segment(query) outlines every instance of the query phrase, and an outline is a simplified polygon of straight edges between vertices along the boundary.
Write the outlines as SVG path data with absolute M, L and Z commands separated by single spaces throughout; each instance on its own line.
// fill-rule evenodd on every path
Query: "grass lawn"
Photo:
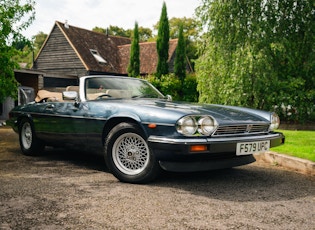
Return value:
M 272 151 L 292 156 L 309 160 L 315 162 L 315 131 L 303 131 L 283 130 L 276 130 L 283 133 L 284 133 L 285 137 L 286 137 L 284 145 L 273 148 L 270 150 Z

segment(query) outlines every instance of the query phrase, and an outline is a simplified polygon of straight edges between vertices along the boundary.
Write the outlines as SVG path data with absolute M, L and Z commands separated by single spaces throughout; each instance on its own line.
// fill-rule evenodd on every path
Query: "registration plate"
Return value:
M 270 147 L 270 141 L 268 140 L 269 141 L 265 141 L 247 142 L 237 143 L 236 155 L 247 155 L 256 153 L 260 153 L 264 152 L 269 151 Z

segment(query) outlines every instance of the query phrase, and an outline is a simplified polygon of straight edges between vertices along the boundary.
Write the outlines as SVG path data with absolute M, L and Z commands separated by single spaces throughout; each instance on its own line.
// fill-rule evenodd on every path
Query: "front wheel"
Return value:
M 111 130 L 108 135 L 105 142 L 105 158 L 107 165 L 113 174 L 118 179 L 123 182 L 134 183 L 145 183 L 151 181 L 156 178 L 159 173 L 160 168 L 152 152 L 149 148 L 140 129 L 137 125 L 129 123 L 120 123 Z
M 28 119 L 25 119 L 21 121 L 19 128 L 19 137 L 20 147 L 23 154 L 26 155 L 32 156 L 36 155 L 40 155 L 43 151 L 45 146 L 44 146 L 43 142 L 38 139 L 37 138 L 34 131 L 34 127 L 32 122 Z

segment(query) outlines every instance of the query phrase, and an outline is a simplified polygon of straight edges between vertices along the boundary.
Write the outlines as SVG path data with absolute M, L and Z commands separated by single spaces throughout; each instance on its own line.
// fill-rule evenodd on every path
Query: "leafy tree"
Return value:
M 92 31 L 100 33 L 102 33 L 106 34 L 106 29 L 101 27 L 97 27 L 97 26 L 93 28 L 92 27 Z
M 34 43 L 34 48 L 35 54 L 37 54 L 41 48 L 45 41 L 48 35 L 43 32 L 39 32 L 39 33 L 34 36 L 33 35 Z
M 128 29 L 126 30 L 120 27 L 116 26 L 111 26 L 107 29 L 99 27 L 94 27 L 92 30 L 92 31 L 102 33 L 107 33 L 110 35 L 126 37 L 131 37 L 133 31 L 130 29 Z M 148 28 L 142 27 L 138 27 L 139 39 L 139 41 L 143 41 L 141 42 L 148 41 L 151 37 L 152 39 L 152 30 Z
M 129 37 L 129 39 L 132 35 L 132 30 L 130 29 L 126 30 L 122 28 L 117 26 L 113 26 L 111 25 L 108 30 L 109 35 L 119 36 L 124 37 Z
M 36 57 L 48 35 L 42 32 L 39 32 L 38 34 L 32 37 L 33 42 L 26 39 L 16 42 L 18 43 L 13 43 L 13 45 L 16 49 L 17 52 L 15 56 L 12 57 L 12 59 L 21 65 L 25 65 L 22 67 L 26 68 L 30 68 L 32 66 L 34 58 Z
M 197 79 L 201 102 L 228 104 L 245 106 L 269 110 L 276 110 L 285 120 L 306 121 L 314 113 L 315 87 L 315 54 L 314 50 L 315 38 L 315 26 L 314 5 L 312 0 L 272 0 L 266 1 L 254 0 L 250 1 L 244 0 L 233 1 L 211 0 L 203 0 L 202 4 L 196 11 L 206 33 L 199 44 L 200 56 L 197 62 Z
M 186 76 L 186 57 L 185 46 L 185 42 L 183 34 L 183 27 L 181 24 L 179 30 L 178 44 L 176 50 L 175 60 L 174 67 L 174 72 L 176 76 L 177 76 L 183 81 Z
M 0 25 L 1 29 L 0 34 L 0 102 L 2 102 L 6 97 L 10 96 L 15 97 L 17 90 L 17 83 L 14 77 L 14 69 L 18 67 L 18 63 L 11 58 L 17 54 L 16 46 L 22 41 L 25 40 L 21 32 L 25 29 L 31 24 L 35 17 L 34 6 L 35 2 L 32 0 L 26 0 L 21 3 L 20 0 L 0 0 Z
M 167 13 L 167 10 L 165 2 L 163 2 L 163 5 L 161 14 L 159 22 L 158 35 L 156 44 L 157 48 L 158 57 L 158 61 L 156 73 L 158 77 L 160 77 L 164 74 L 168 74 L 169 72 L 168 60 L 169 42 L 169 25 Z
M 184 18 L 180 18 L 174 17 L 169 20 L 169 25 L 170 37 L 171 39 L 178 38 L 179 34 L 179 30 L 178 29 L 182 24 L 183 28 L 183 32 L 185 39 L 186 40 L 190 40 L 194 41 L 198 39 L 200 33 L 200 29 L 198 25 L 198 21 L 196 19 L 183 17 Z M 157 31 L 159 27 L 159 22 L 157 22 L 157 23 L 153 25 L 154 30 L 156 30 Z
M 12 44 L 12 45 L 15 49 L 15 55 L 11 57 L 11 60 L 16 62 L 17 63 L 21 66 L 26 67 L 30 67 L 30 66 L 32 63 L 32 45 L 30 41 L 26 39 L 21 39 L 23 40 L 15 41 Z
M 145 42 L 151 39 L 153 35 L 152 34 L 152 30 L 150 28 L 140 27 L 139 28 L 139 41 L 141 42 Z
M 92 30 L 92 31 L 106 34 L 116 36 L 127 37 L 131 37 L 132 31 L 133 30 L 129 30 L 131 29 L 126 30 L 123 28 L 116 26 L 114 26 L 110 25 L 109 28 L 106 29 L 101 27 L 94 27 Z
M 179 31 L 178 29 L 182 24 L 183 28 L 183 33 L 185 40 L 196 41 L 200 35 L 200 29 L 198 26 L 198 22 L 196 19 L 183 17 L 184 18 L 178 18 L 174 17 L 169 20 L 170 32 L 170 37 L 173 38 L 178 38 L 179 36 Z
M 132 40 L 130 55 L 130 59 L 128 67 L 128 76 L 135 77 L 140 75 L 140 54 L 139 37 L 138 28 L 138 24 L 136 21 L 135 25 Z

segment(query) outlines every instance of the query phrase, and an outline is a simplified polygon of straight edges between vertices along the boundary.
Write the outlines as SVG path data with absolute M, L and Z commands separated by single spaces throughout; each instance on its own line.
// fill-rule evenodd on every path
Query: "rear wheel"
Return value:
M 152 152 L 149 148 L 147 143 L 141 130 L 137 125 L 129 123 L 120 123 L 111 130 L 108 135 L 106 139 L 105 146 L 105 158 L 107 165 L 115 177 L 116 177 L 121 181 L 131 183 L 145 183 L 151 181 L 156 178 L 159 174 L 160 168 Z
M 20 124 L 19 131 L 19 141 L 21 150 L 24 155 L 40 155 L 43 151 L 45 146 L 44 146 L 43 142 L 38 139 L 37 138 L 34 131 L 34 127 L 32 122 L 28 119 L 23 119 Z

